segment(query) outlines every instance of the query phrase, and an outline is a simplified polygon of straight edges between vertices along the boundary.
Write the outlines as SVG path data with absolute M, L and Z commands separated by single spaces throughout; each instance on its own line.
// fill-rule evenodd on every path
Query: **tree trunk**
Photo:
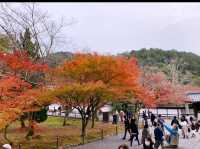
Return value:
M 87 124 L 86 123 L 86 118 L 82 118 L 82 121 L 81 134 L 83 145 L 85 143 L 86 129 Z
M 66 126 L 66 121 L 68 114 L 68 110 L 65 110 L 65 114 L 63 122 L 63 126 Z
M 81 115 L 82 124 L 81 129 L 81 136 L 83 140 L 83 144 L 84 144 L 86 133 L 86 128 L 88 124 L 89 120 L 91 117 L 91 113 L 90 109 L 87 109 L 85 112 L 85 107 L 82 108 L 84 109 L 79 109 L 78 107 L 78 110 Z
M 92 119 L 91 128 L 94 128 L 95 122 L 95 115 L 96 111 L 93 105 L 91 110 L 92 114 L 91 112 L 92 116 L 91 114 Z
M 28 132 L 26 136 L 26 139 L 30 139 L 28 138 L 34 136 L 35 132 L 34 131 L 34 125 L 33 116 L 34 116 L 33 112 L 29 112 L 29 128 Z
M 10 125 L 6 125 L 4 129 L 4 139 L 10 143 L 12 142 L 8 139 L 7 133 L 7 130 L 9 126 Z
M 23 117 L 21 116 L 20 118 L 21 128 L 25 128 L 26 127 Z
M 95 120 L 98 121 L 99 121 L 98 115 L 97 114 L 97 110 L 95 108 L 93 112 L 92 110 L 92 119 L 91 128 L 94 128 L 95 124 Z
M 92 119 L 91 128 L 94 128 L 95 122 L 95 114 L 96 113 L 92 112 Z
M 98 113 L 99 112 L 95 111 L 95 120 L 98 121 L 99 121 Z

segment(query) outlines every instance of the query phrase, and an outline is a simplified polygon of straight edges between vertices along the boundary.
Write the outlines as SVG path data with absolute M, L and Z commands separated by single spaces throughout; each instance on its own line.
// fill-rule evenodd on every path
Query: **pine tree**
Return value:
M 34 43 L 31 38 L 31 33 L 28 27 L 25 31 L 23 35 L 21 32 L 20 36 L 20 40 L 19 42 L 21 49 L 22 49 L 27 51 L 31 58 L 36 59 L 40 58 L 39 57 L 37 45 L 36 41 L 35 43 Z

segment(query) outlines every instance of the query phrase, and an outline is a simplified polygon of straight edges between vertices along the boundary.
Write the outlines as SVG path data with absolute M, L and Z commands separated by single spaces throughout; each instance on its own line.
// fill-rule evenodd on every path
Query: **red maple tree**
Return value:
M 39 89 L 43 86 L 41 82 L 38 83 L 37 86 L 33 85 L 31 81 L 30 80 L 30 76 L 35 73 L 47 72 L 48 71 L 48 67 L 46 64 L 42 64 L 34 62 L 28 55 L 25 51 L 17 50 L 14 51 L 10 53 L 9 53 L 1 51 L 0 54 L 0 65 L 1 69 L 0 84 L 0 113 L 1 111 L 0 120 L 0 128 L 7 128 L 11 122 L 12 122 L 19 118 L 25 112 L 30 112 L 39 110 L 42 105 L 42 104 L 38 102 L 39 100 Z

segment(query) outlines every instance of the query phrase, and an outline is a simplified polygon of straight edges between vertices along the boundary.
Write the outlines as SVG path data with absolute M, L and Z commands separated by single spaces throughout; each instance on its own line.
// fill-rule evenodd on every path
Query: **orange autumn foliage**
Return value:
M 16 50 L 12 53 L 0 52 L 0 60 L 6 67 L 11 69 L 11 71 L 16 72 L 22 71 L 29 72 L 44 71 L 48 71 L 48 65 L 44 64 L 40 64 L 32 61 L 30 57 L 29 57 L 27 52 L 18 50 Z
M 93 82 L 94 83 L 100 81 L 111 91 L 116 94 L 117 100 L 138 100 L 143 103 L 147 105 L 153 105 L 154 96 L 148 90 L 148 89 L 143 87 L 140 82 L 140 77 L 141 73 L 138 65 L 137 64 L 137 60 L 133 57 L 130 59 L 120 56 L 108 56 L 98 55 L 97 53 L 89 54 L 91 53 L 85 54 L 77 53 L 72 60 L 67 61 L 56 69 L 54 71 L 55 74 L 61 78 L 59 84 L 57 79 L 57 86 L 61 86 L 69 85 L 72 83 L 79 83 L 81 84 Z
M 39 102 L 40 89 L 35 88 L 24 78 L 24 74 L 27 74 L 40 72 L 44 72 L 48 71 L 48 69 L 47 65 L 34 62 L 30 59 L 26 52 L 18 50 L 16 50 L 11 53 L 0 52 L 0 64 L 1 68 L 0 87 L 0 128 L 3 128 L 8 124 L 15 120 L 25 112 L 37 111 L 42 105 L 43 104 Z
M 109 56 L 99 55 L 96 53 L 88 53 L 84 54 L 80 53 L 76 53 L 72 59 L 67 61 L 54 70 L 53 75 L 55 77 L 54 81 L 54 88 L 51 93 L 58 101 L 65 106 L 76 108 L 79 112 L 81 116 L 82 122 L 82 129 L 81 135 L 85 136 L 86 127 L 90 119 L 95 112 L 96 111 L 105 104 L 109 102 L 124 101 L 129 101 L 133 102 L 138 101 L 144 104 L 153 105 L 153 96 L 140 84 L 140 76 L 141 72 L 137 64 L 137 60 L 134 58 L 128 59 L 124 57 L 118 56 Z

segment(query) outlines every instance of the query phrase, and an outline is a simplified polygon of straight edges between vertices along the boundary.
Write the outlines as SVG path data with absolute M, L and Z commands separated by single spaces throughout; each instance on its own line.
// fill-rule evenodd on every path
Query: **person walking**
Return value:
M 191 121 L 191 137 L 196 137 L 196 131 L 195 122 L 193 121 Z
M 183 138 L 188 138 L 189 136 L 188 135 L 188 131 L 187 122 L 185 116 L 182 116 L 181 118 L 180 125 L 182 126 L 181 131 L 182 129 L 182 134 Z
M 118 120 L 118 114 L 117 109 L 114 113 L 113 111 L 113 124 L 117 124 Z
M 179 122 L 176 116 L 175 115 L 171 122 L 171 127 L 173 124 L 177 124 L 178 128 L 181 129 L 182 127 Z
M 161 115 L 160 113 L 158 116 L 158 120 L 157 120 L 160 125 L 161 128 L 164 134 L 164 125 L 163 125 L 165 121 L 164 120 Z
M 172 126 L 172 127 L 167 125 L 167 124 L 164 123 L 164 126 L 169 133 L 170 133 L 166 140 L 166 141 L 168 144 L 168 145 L 164 147 L 166 148 L 177 148 L 179 143 L 179 137 L 178 130 L 178 126 L 175 122 Z
M 161 127 L 160 124 L 155 122 L 154 125 L 155 126 L 154 133 L 155 140 L 154 149 L 157 149 L 161 146 L 162 149 L 164 149 L 164 142 L 163 144 L 164 139 L 164 135 Z
M 148 125 L 144 125 L 144 127 L 142 131 L 142 136 L 141 141 L 143 145 L 143 149 L 154 149 L 152 148 L 153 146 L 153 142 L 151 138 L 150 131 L 149 133 Z
M 150 119 L 151 111 L 148 109 L 147 113 L 148 117 L 148 119 Z
M 154 123 L 156 116 L 152 113 L 151 112 L 150 118 L 152 126 L 154 125 Z
M 171 127 L 175 122 L 175 124 L 179 125 L 179 121 L 177 120 L 176 116 L 174 116 L 171 122 Z
M 145 112 L 144 110 L 142 115 L 144 120 L 148 119 L 147 118 L 146 109 Z
M 123 123 L 125 119 L 124 118 L 125 114 L 124 111 L 121 110 L 119 116 L 120 114 L 120 119 L 122 123 Z
M 124 128 L 125 126 L 124 137 L 121 139 L 125 140 L 126 139 L 126 135 L 128 131 L 130 136 L 131 136 L 130 125 L 130 123 L 128 117 L 124 116 Z
M 195 124 L 196 132 L 198 132 L 200 127 L 200 120 L 197 120 Z
M 137 123 L 136 125 L 136 120 L 132 118 L 131 121 L 130 126 L 131 132 L 130 145 L 131 147 L 132 145 L 132 144 L 134 137 L 135 137 L 138 143 L 139 146 L 140 144 L 138 137 L 139 133 Z

